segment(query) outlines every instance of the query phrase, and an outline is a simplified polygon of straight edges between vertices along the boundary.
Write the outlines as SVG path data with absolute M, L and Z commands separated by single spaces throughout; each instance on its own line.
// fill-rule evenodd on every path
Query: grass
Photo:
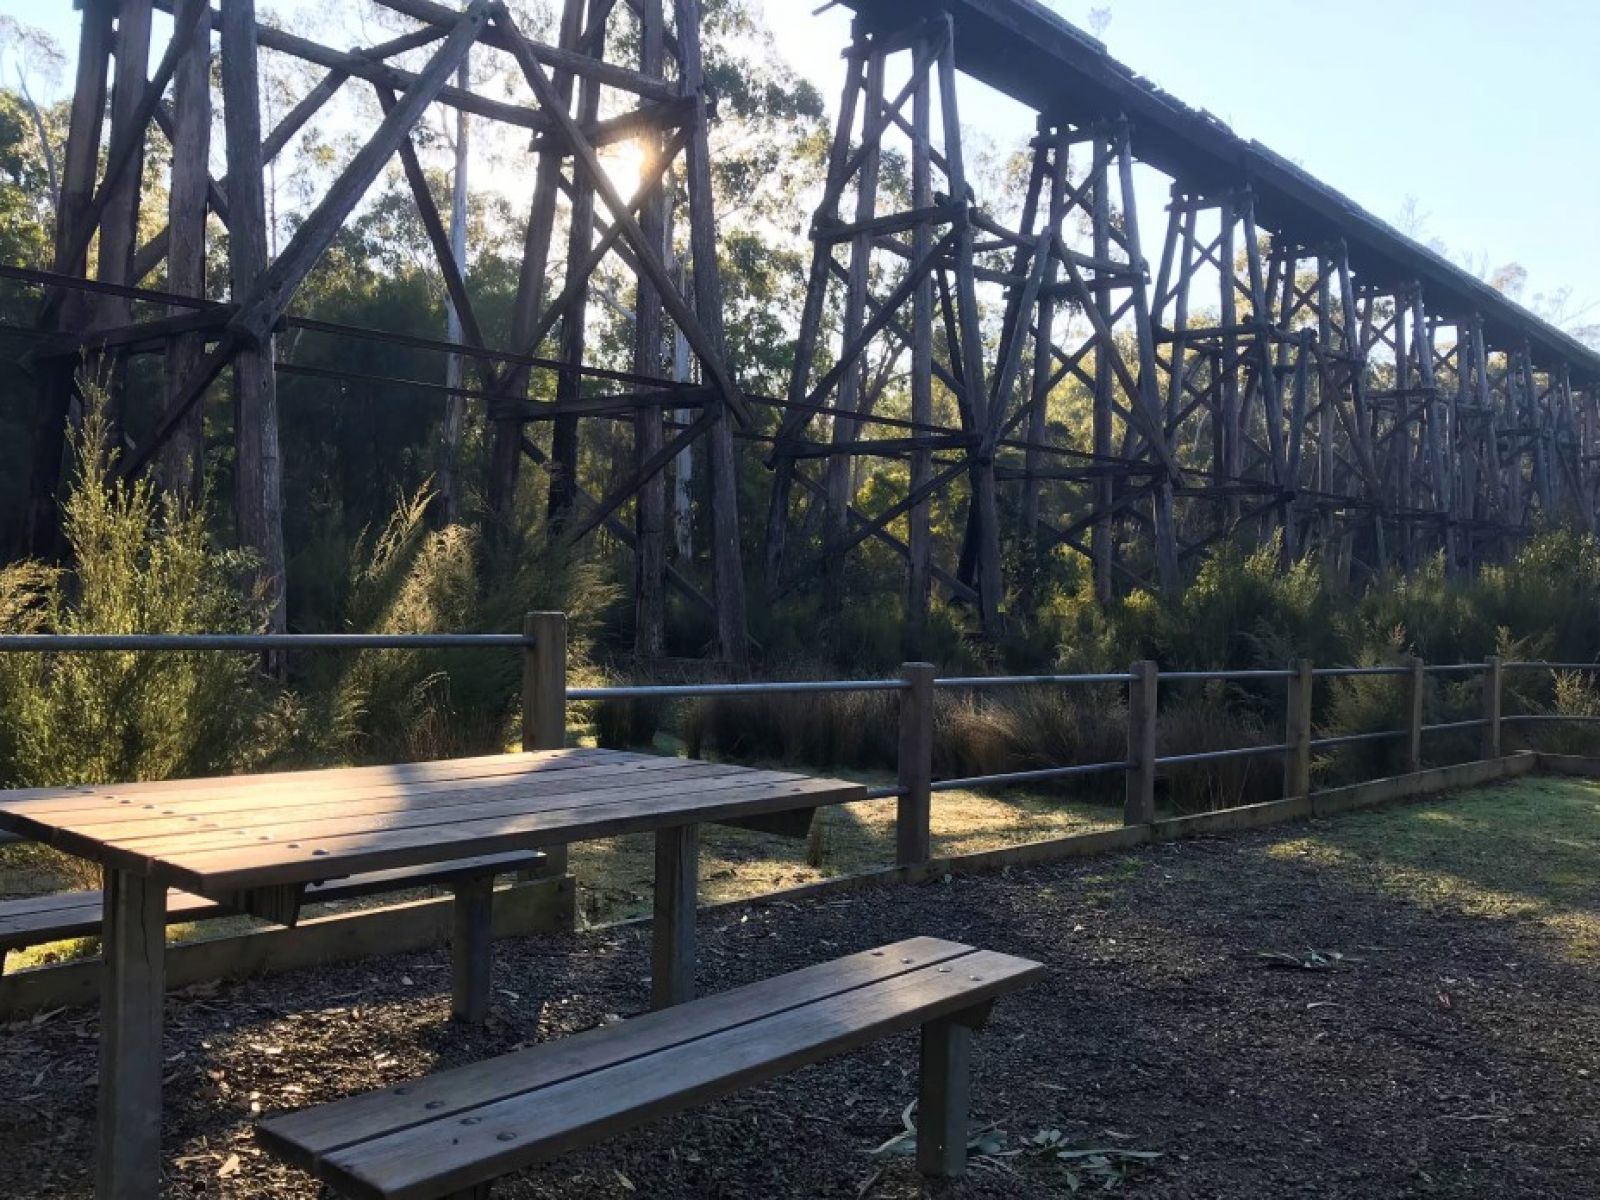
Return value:
M 702 830 L 700 857 L 701 902 L 710 903 L 754 896 L 834 877 L 893 865 L 896 801 L 889 799 L 820 809 L 809 840 L 801 841 L 711 825 Z M 1121 812 L 1107 807 L 1065 802 L 1059 798 L 1013 791 L 1002 796 L 969 791 L 950 791 L 934 795 L 932 825 L 934 855 L 952 856 L 1065 836 L 1118 825 Z M 584 920 L 597 924 L 649 914 L 654 874 L 653 837 L 636 835 L 572 846 L 571 863 L 580 883 L 580 911 Z M 874 778 L 870 783 L 888 783 L 887 778 Z
M 1375 888 L 1428 909 L 1486 919 L 1530 922 L 1545 928 L 1571 957 L 1591 959 L 1600 948 L 1600 896 L 1595 883 L 1595 863 L 1600 860 L 1600 780 L 1525 778 L 1422 804 L 1344 818 L 1321 827 L 1314 834 L 1274 843 L 1268 853 L 1329 865 L 1358 865 Z

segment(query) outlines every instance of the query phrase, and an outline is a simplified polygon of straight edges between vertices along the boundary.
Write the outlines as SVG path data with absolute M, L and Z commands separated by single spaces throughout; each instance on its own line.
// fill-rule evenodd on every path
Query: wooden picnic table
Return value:
M 285 924 L 295 923 L 305 886 L 362 872 L 449 862 L 475 856 L 648 831 L 656 836 L 656 885 L 652 992 L 658 1008 L 692 998 L 699 824 L 726 822 L 800 835 L 818 807 L 863 799 L 860 784 L 729 765 L 605 750 L 576 749 L 500 755 L 430 763 L 148 783 L 0 791 L 0 828 L 43 842 L 104 867 L 103 984 L 96 1193 L 103 1198 L 149 1197 L 158 1191 L 166 889 L 175 886 L 236 910 Z

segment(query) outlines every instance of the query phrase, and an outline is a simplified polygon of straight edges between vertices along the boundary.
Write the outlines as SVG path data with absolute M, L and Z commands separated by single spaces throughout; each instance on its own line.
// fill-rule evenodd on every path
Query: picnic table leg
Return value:
M 470 1023 L 481 1023 L 486 1019 L 489 1007 L 493 965 L 492 922 L 494 880 L 492 875 L 458 881 L 454 888 L 451 946 L 453 974 L 452 987 L 452 1016 L 457 1020 Z
M 698 826 L 693 824 L 656 831 L 655 895 L 652 962 L 652 1007 L 664 1008 L 693 999 L 695 982 L 698 837 Z
M 917 1166 L 924 1175 L 945 1178 L 963 1175 L 966 1169 L 970 1096 L 970 1054 L 973 1032 L 971 1021 L 960 1015 L 931 1022 L 922 1027 L 920 1088 L 917 1118 Z
M 119 870 L 106 871 L 102 936 L 104 969 L 100 1037 L 96 1189 L 98 1200 L 142 1200 L 160 1192 L 160 1142 L 166 886 L 150 878 Z

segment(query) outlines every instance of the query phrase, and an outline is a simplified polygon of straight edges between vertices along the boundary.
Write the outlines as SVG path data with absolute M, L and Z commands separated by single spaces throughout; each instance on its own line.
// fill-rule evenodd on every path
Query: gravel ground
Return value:
M 1600 982 L 1595 967 L 1536 919 L 1487 919 L 1385 890 L 1362 864 L 1328 863 L 1293 851 L 1303 827 L 923 886 L 881 889 L 840 899 L 722 911 L 702 919 L 701 990 L 718 990 L 909 935 L 933 934 L 1040 959 L 1052 969 L 1046 983 L 1001 1002 L 975 1053 L 974 1112 L 989 1141 L 964 1182 L 925 1190 L 905 1159 L 871 1152 L 895 1134 L 915 1090 L 916 1042 L 905 1036 L 747 1092 L 506 1182 L 496 1196 L 582 1198 L 1051 1197 L 1116 1189 L 1141 1197 L 1600 1197 Z M 441 955 L 414 955 L 192 992 L 169 1002 L 167 1021 L 166 1195 L 314 1198 L 314 1184 L 256 1151 L 250 1132 L 255 1115 L 332 1099 L 639 1012 L 647 1002 L 645 930 L 616 929 L 501 944 L 496 1013 L 484 1030 L 465 1030 L 447 1022 L 448 971 Z M 0 1192 L 10 1197 L 89 1196 L 96 1014 L 73 1009 L 0 1030 Z

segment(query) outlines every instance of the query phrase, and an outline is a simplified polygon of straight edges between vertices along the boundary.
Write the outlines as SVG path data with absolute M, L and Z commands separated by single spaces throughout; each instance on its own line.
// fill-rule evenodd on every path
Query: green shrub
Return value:
M 1593 723 L 1600 719 L 1600 691 L 1592 672 L 1556 672 L 1551 681 L 1552 700 L 1548 710 L 1549 714 L 1585 719 L 1572 721 L 1524 722 L 1524 741 L 1552 753 L 1592 755 L 1600 751 L 1600 724 Z
M 1541 532 L 1524 544 L 1506 567 L 1487 567 L 1470 591 L 1494 642 L 1505 633 L 1524 644 L 1526 656 L 1573 662 L 1600 661 L 1600 544 L 1592 534 L 1574 529 L 1562 528 Z M 1472 647 L 1468 657 L 1480 657 L 1484 652 Z
M 1409 718 L 1410 683 L 1406 674 L 1344 676 L 1327 681 L 1326 718 L 1317 732 L 1319 736 L 1342 737 L 1406 729 Z M 1318 757 L 1316 767 L 1321 777 L 1331 783 L 1345 783 L 1403 774 L 1406 766 L 1406 739 L 1403 733 L 1335 746 Z M 1400 666 L 1400 656 L 1392 652 L 1385 660 L 1373 657 L 1352 665 L 1367 667 Z
M 598 569 L 533 539 L 518 539 L 490 551 L 480 530 L 463 524 L 431 529 L 425 519 L 433 497 L 425 491 L 400 503 L 382 531 L 359 540 L 347 595 L 344 625 L 355 630 L 392 633 L 495 632 L 520 629 L 526 611 L 567 611 L 569 675 L 580 680 L 588 662 L 594 633 L 616 592 Z M 307 662 L 298 678 L 302 699 L 288 702 L 282 715 L 288 727 L 309 733 L 307 740 L 289 744 L 295 760 L 413 761 L 492 752 L 513 744 L 520 713 L 520 656 L 514 651 L 491 652 L 477 649 L 369 650 Z
M 259 759 L 258 698 L 250 685 L 251 662 L 243 656 L 212 652 L 116 654 L 0 654 L 0 787 L 176 778 L 236 769 Z M 85 380 L 86 416 L 73 441 L 74 474 L 63 514 L 68 561 L 60 570 L 25 561 L 0 570 L 0 626 L 8 633 L 113 634 L 253 631 L 261 628 L 262 610 L 235 582 L 249 574 L 241 557 L 214 553 L 207 541 L 205 505 L 185 505 L 161 497 L 147 478 L 130 483 L 115 476 L 116 452 L 104 452 L 107 436 L 103 391 Z
M 1277 539 L 1248 555 L 1227 544 L 1205 563 L 1177 603 L 1164 607 L 1153 631 L 1155 644 L 1150 655 L 1169 668 L 1220 669 L 1280 666 L 1300 656 L 1331 664 L 1349 659 L 1349 641 L 1340 618 L 1340 597 L 1336 588 L 1323 578 L 1316 560 L 1306 559 L 1285 568 L 1280 565 L 1281 552 Z

